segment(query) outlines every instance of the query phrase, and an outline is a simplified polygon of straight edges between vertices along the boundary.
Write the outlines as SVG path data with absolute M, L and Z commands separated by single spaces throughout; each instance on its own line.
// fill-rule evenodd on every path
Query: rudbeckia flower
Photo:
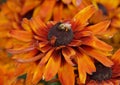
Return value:
M 117 50 L 113 56 L 112 55 L 111 59 L 114 63 L 115 64 L 111 67 L 106 67 L 104 66 L 100 63 L 96 63 L 96 72 L 95 72 L 90 76 L 90 80 L 89 81 L 86 85 L 120 85 L 120 49 L 118 50 Z
M 99 10 L 94 14 L 90 20 L 91 24 L 97 23 L 104 20 L 109 19 L 111 20 L 111 23 L 109 27 L 106 32 L 102 38 L 111 38 L 117 31 L 118 30 L 120 29 L 120 22 L 119 24 L 120 20 L 120 5 L 119 7 L 120 3 L 120 0 L 108 0 L 110 1 L 106 0 L 82 0 L 81 5 L 81 7 L 84 7 L 88 5 L 93 4 L 96 8 L 97 9 Z
M 88 19 L 95 13 L 96 9 L 94 6 L 91 5 L 78 12 L 72 19 L 68 20 L 62 20 L 58 22 L 56 21 L 50 21 L 46 23 L 43 22 L 39 16 L 34 17 L 29 20 L 25 18 L 20 26 L 24 29 L 22 30 L 11 30 L 10 33 L 11 37 L 12 37 L 25 43 L 27 43 L 23 46 L 12 46 L 12 48 L 6 50 L 9 52 L 16 55 L 12 57 L 18 62 L 21 63 L 35 62 L 35 66 L 36 64 L 37 66 L 35 70 L 31 69 L 28 74 L 29 74 L 28 80 L 32 78 L 33 79 L 28 81 L 30 81 L 34 84 L 36 84 L 41 78 L 47 81 L 51 80 L 58 73 L 58 77 L 62 85 L 74 85 L 75 81 L 74 68 L 73 66 L 78 66 L 79 78 L 81 83 L 85 83 L 87 73 L 90 74 L 96 71 L 95 65 L 94 64 L 94 60 L 101 62 L 104 66 L 108 67 L 112 67 L 113 63 L 109 58 L 106 57 L 111 54 L 108 52 L 112 51 L 112 47 L 104 42 L 98 39 L 95 35 L 99 33 L 99 34 L 104 32 L 106 30 L 110 23 L 110 21 L 108 20 L 100 22 L 94 25 L 89 25 L 88 27 Z

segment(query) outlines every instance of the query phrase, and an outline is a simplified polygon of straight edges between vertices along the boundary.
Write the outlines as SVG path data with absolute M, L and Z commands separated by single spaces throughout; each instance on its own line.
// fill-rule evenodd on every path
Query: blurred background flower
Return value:
M 110 38 L 118 31 L 116 30 L 120 30 L 120 22 L 119 24 L 120 19 L 119 15 L 120 11 L 120 6 L 119 8 L 120 2 L 119 0 L 113 1 L 115 0 L 108 0 L 110 1 L 104 0 L 82 0 L 81 5 L 82 3 L 81 8 L 85 8 L 83 7 L 91 4 L 93 4 L 96 8 L 97 9 L 98 9 L 96 13 L 95 12 L 94 16 L 92 16 L 91 20 L 90 18 L 90 23 L 93 24 L 94 24 L 101 21 L 106 20 L 106 19 L 111 20 L 111 23 L 108 29 L 107 28 L 107 32 L 105 33 L 103 38 Z
M 0 60 L 0 85 L 62 85 L 94 85 L 104 85 L 102 84 L 119 85 L 120 83 L 120 64 L 119 58 L 120 50 L 118 50 L 120 47 L 120 0 L 60 0 L 0 0 Z

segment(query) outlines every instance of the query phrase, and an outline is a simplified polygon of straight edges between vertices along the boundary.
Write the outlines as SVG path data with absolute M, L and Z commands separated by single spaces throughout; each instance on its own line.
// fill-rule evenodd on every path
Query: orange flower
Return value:
M 85 83 L 87 73 L 90 74 L 96 71 L 96 69 L 94 65 L 94 59 L 100 62 L 104 65 L 108 67 L 112 67 L 110 66 L 114 64 L 105 56 L 109 56 L 109 51 L 113 50 L 111 46 L 98 39 L 95 35 L 99 33 L 99 34 L 105 31 L 111 22 L 107 20 L 96 24 L 95 25 L 87 26 L 89 22 L 88 21 L 89 18 L 95 13 L 96 9 L 92 6 L 88 6 L 81 11 L 76 14 L 71 20 L 67 20 L 56 22 L 56 21 L 45 23 L 41 20 L 39 16 L 33 18 L 29 20 L 25 19 L 23 19 L 22 26 L 24 30 L 11 30 L 10 33 L 11 37 L 26 43 L 24 46 L 14 46 L 10 49 L 7 49 L 7 51 L 13 54 L 18 54 L 13 57 L 16 61 L 21 63 L 30 62 L 35 62 L 37 66 L 35 70 L 31 69 L 28 73 L 29 74 L 28 79 L 33 82 L 32 83 L 36 84 L 41 78 L 45 79 L 47 81 L 51 80 L 58 72 L 58 77 L 60 81 L 63 85 L 74 85 L 75 79 L 74 70 L 73 65 L 78 65 L 79 76 L 80 80 L 81 83 Z M 24 54 L 22 56 L 21 52 L 22 53 Z M 18 55 L 21 54 L 21 57 Z M 29 79 L 33 78 L 32 79 L 32 80 Z
M 111 23 L 109 27 L 103 37 L 104 38 L 111 38 L 117 31 L 118 29 L 119 31 L 120 25 L 120 5 L 119 7 L 120 3 L 120 0 L 108 0 L 110 1 L 106 0 L 84 0 L 80 3 L 82 4 L 81 7 L 85 7 L 87 5 L 92 4 L 97 7 L 95 8 L 98 9 L 98 10 L 90 20 L 91 24 L 97 23 L 104 20 L 108 19 L 111 20 Z
M 106 67 L 99 63 L 96 63 L 96 69 L 97 69 L 95 73 L 94 73 L 90 76 L 90 80 L 89 81 L 86 85 L 120 85 L 120 48 L 111 58 L 114 63 L 114 65 L 110 68 Z

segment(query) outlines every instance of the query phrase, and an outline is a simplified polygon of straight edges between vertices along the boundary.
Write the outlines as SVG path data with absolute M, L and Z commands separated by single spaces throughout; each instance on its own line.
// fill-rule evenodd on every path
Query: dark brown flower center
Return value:
M 22 17 L 25 18 L 30 19 L 32 17 L 34 9 L 29 11 Z
M 107 9 L 105 8 L 106 7 L 101 4 L 102 3 L 97 3 L 98 8 L 103 11 L 102 12 L 102 13 L 107 16 L 108 14 Z
M 69 44 L 72 40 L 73 38 L 73 32 L 71 28 L 71 24 L 65 23 L 64 23 L 58 22 L 60 23 L 55 24 L 50 30 L 48 34 L 48 38 L 49 42 L 53 37 L 55 37 L 55 41 L 54 46 L 58 46 L 65 45 Z
M 111 78 L 112 74 L 112 69 L 108 67 L 106 67 L 100 63 L 97 63 L 95 64 L 96 68 L 96 72 L 95 72 L 91 75 L 90 76 L 91 79 L 98 81 L 107 80 Z

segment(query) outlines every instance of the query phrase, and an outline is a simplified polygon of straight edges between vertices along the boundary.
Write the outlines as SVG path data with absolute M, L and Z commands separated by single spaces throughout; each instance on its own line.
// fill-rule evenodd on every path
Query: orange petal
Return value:
M 114 62 L 119 64 L 120 64 L 120 53 L 120 49 L 118 49 L 111 58 Z M 119 63 L 118 63 L 118 62 L 119 62 Z
M 46 42 L 39 42 L 39 47 L 41 48 L 47 45 L 48 44 L 47 40 Z
M 17 64 L 16 68 L 15 72 L 16 70 L 15 75 L 16 76 L 22 75 L 26 73 L 26 68 L 29 66 L 26 64 L 19 64 L 21 63 Z
M 82 38 L 81 40 L 83 43 L 84 44 L 95 48 L 98 49 L 105 51 L 112 51 L 113 50 L 112 46 L 109 45 L 103 41 L 96 38 L 97 37 L 92 36 L 90 37 Z
M 96 69 L 93 62 L 87 55 L 83 54 L 78 53 L 80 54 L 78 54 L 79 62 L 80 64 L 81 62 L 80 66 L 81 64 L 83 68 L 84 66 L 84 71 L 89 74 L 93 74 L 91 73 L 96 71 Z M 85 61 L 85 62 L 84 63 L 84 61 Z
M 115 80 L 114 83 L 114 85 L 119 85 L 120 84 L 120 80 Z
M 50 44 L 47 44 L 43 47 L 38 47 L 39 50 L 44 53 L 50 50 L 52 47 Z M 47 42 L 47 41 L 46 40 L 46 42 Z
M 75 11 L 72 10 L 72 12 L 70 8 L 74 8 L 72 7 L 76 8 L 72 5 L 70 4 L 68 5 L 66 6 L 68 7 L 64 7 L 62 13 L 62 19 L 68 19 L 68 20 L 72 18 L 75 14 Z M 73 16 L 73 14 L 74 14 L 74 15 Z
M 76 52 L 71 48 L 69 47 L 65 48 L 63 48 L 62 51 L 62 53 L 67 63 L 71 64 L 73 67 L 74 64 L 71 59 L 71 56 L 74 56 Z
M 43 37 L 42 37 L 34 35 L 34 38 L 40 41 L 48 41 Z
M 100 62 L 104 65 L 108 67 L 111 67 L 113 64 L 113 62 L 106 56 L 101 53 L 101 51 L 88 47 L 83 47 L 86 53 L 87 54 L 94 58 Z
M 112 19 L 111 25 L 114 27 L 119 28 L 120 26 L 120 21 L 119 23 L 120 19 L 120 18 L 118 19 L 119 18 L 115 19 Z
M 85 70 L 82 68 L 85 68 L 82 63 L 80 59 L 80 57 L 79 59 L 77 55 L 78 65 L 78 69 L 80 82 L 83 84 L 85 84 L 86 80 L 87 74 Z
M 32 65 L 31 68 L 28 68 L 26 79 L 25 83 L 28 85 L 32 85 L 32 81 L 31 83 L 33 76 L 33 72 L 34 72 L 33 68 L 34 70 L 36 66 L 34 65 Z
M 66 4 L 70 4 L 72 0 L 62 0 L 62 2 Z
M 18 60 L 17 59 L 19 60 L 20 59 L 28 59 L 29 57 L 29 59 L 35 56 L 36 56 L 36 55 L 38 52 L 39 51 L 35 49 L 35 50 L 30 51 L 26 53 L 22 53 L 18 55 L 18 54 L 13 56 L 12 59 Z
M 30 21 L 30 25 L 33 31 L 38 35 L 44 37 L 47 35 L 46 31 L 47 27 L 43 21 L 41 20 L 39 16 L 35 17 L 33 17 Z
M 79 38 L 84 37 L 92 35 L 92 32 L 90 31 L 82 31 L 74 33 L 75 39 L 81 39 Z
M 41 54 L 38 55 L 28 59 L 18 59 L 20 58 L 16 59 L 17 62 L 24 63 L 34 62 L 40 59 L 45 55 L 41 53 Z
M 89 6 L 85 8 L 79 12 L 74 16 L 73 20 L 77 25 L 81 25 L 86 24 L 89 18 L 94 14 L 96 10 L 94 6 L 92 5 Z
M 89 31 L 90 30 L 95 34 L 103 34 L 107 29 L 110 24 L 110 21 L 108 20 L 104 21 L 103 21 L 99 23 L 88 27 Z
M 56 0 L 45 0 L 43 4 L 40 5 L 40 10 L 38 14 L 41 18 L 42 20 L 46 22 L 47 21 L 51 18 L 54 5 L 55 5 Z
M 79 62 L 83 63 L 80 65 L 84 65 L 85 70 L 84 68 L 84 70 L 89 74 L 93 74 L 91 73 L 96 71 L 96 69 L 94 63 L 90 58 L 88 58 L 90 57 L 85 54 L 84 53 L 83 51 L 82 54 L 77 55 L 79 56 L 78 59 L 79 57 Z M 84 62 L 85 61 L 87 62 Z
M 109 2 L 105 0 L 100 0 L 100 4 L 101 3 L 107 7 L 108 9 L 112 9 L 111 10 L 116 8 L 119 4 L 119 0 L 114 0 L 116 1 L 112 0 L 109 0 Z
M 74 70 L 72 66 L 67 63 L 64 63 L 61 67 L 59 71 L 58 72 L 58 76 L 62 85 L 74 85 L 75 81 L 75 79 Z
M 7 52 L 13 54 L 18 54 L 27 52 L 31 51 L 35 49 L 35 46 L 34 45 L 23 49 L 15 50 L 17 49 L 7 49 Z
M 12 37 L 19 40 L 26 42 L 32 41 L 33 36 L 32 35 L 30 32 L 17 30 L 11 30 L 10 33 L 11 37 Z
M 21 15 L 23 15 L 34 8 L 39 4 L 40 4 L 41 1 L 37 0 L 36 1 L 32 0 L 25 0 L 25 4 L 24 2 L 22 10 L 21 13 Z
M 79 6 L 80 5 L 82 0 L 72 0 L 72 2 L 75 6 Z
M 0 68 L 0 85 L 4 85 L 4 75 L 5 73 L 3 68 L 4 67 Z M 6 69 L 5 68 L 5 70 L 6 70 Z
M 74 40 L 69 44 L 67 45 L 69 46 L 79 46 L 83 43 L 79 40 Z
M 29 32 L 32 32 L 31 27 L 29 25 L 29 20 L 25 18 L 23 18 L 22 24 L 21 24 L 24 29 Z
M 45 56 L 41 59 L 40 64 L 40 65 L 44 65 L 48 60 L 51 56 L 54 51 L 54 49 L 51 49 L 51 50 L 47 52 Z
M 51 80 L 57 73 L 60 67 L 61 61 L 61 56 L 58 54 L 56 53 L 52 55 L 47 64 L 45 68 L 44 74 L 43 75 L 43 79 L 45 79 L 47 81 Z
M 92 80 L 90 81 L 85 85 L 98 85 L 98 83 L 94 80 Z M 101 85 L 101 84 L 100 83 L 100 85 Z
M 7 30 L 3 31 L 3 29 L 0 33 L 0 38 L 5 38 L 9 37 L 9 31 L 8 30 L 6 31 Z
M 35 70 L 32 81 L 33 84 L 35 85 L 41 80 L 43 72 L 45 67 L 43 66 L 38 65 Z
M 63 13 L 62 15 L 63 11 L 63 4 L 59 4 L 61 5 L 57 5 L 54 7 L 53 16 L 54 20 L 57 21 L 61 20 L 62 18 Z

